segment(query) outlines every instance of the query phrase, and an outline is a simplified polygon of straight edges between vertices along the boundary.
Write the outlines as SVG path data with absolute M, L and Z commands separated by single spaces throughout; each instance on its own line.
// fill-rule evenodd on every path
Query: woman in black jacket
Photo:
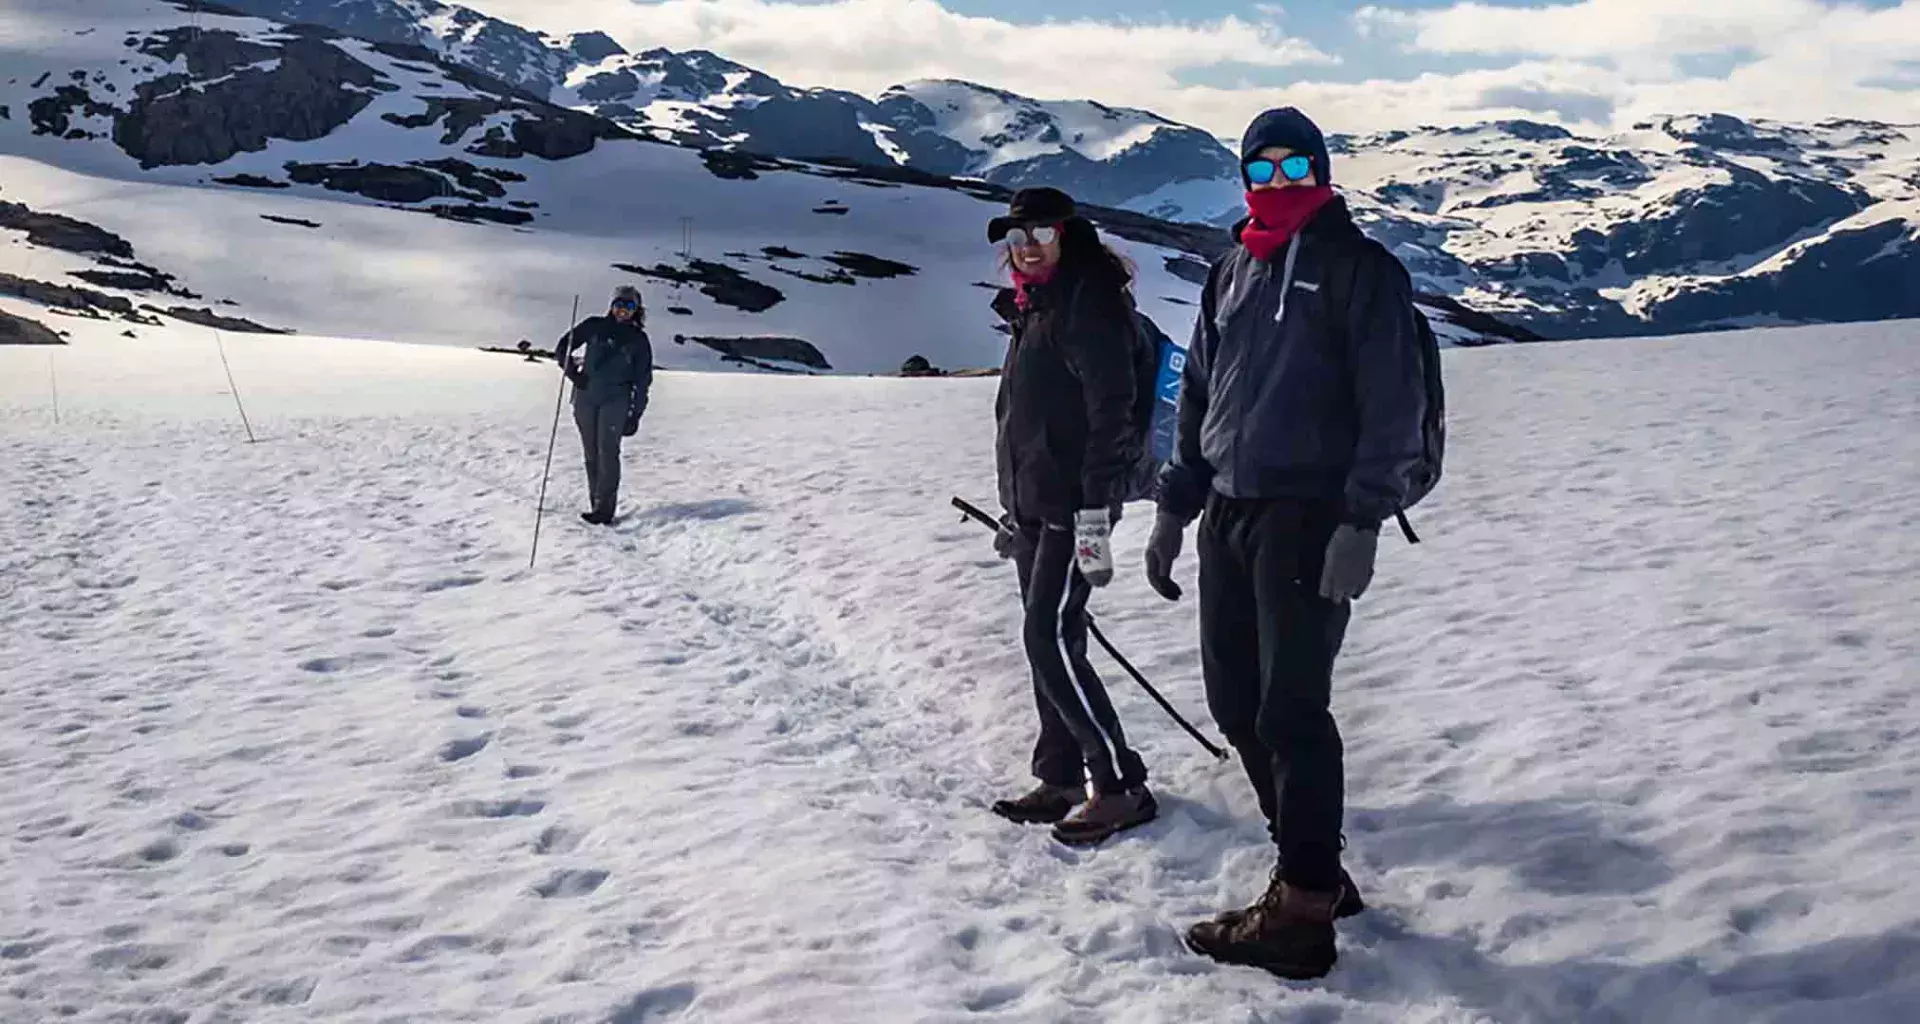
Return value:
M 1088 845 L 1153 819 L 1158 812 L 1141 758 L 1128 747 L 1107 692 L 1087 658 L 1086 604 L 1092 589 L 1112 581 L 1109 533 L 1138 457 L 1134 323 L 1129 264 L 1102 244 L 1093 225 L 1077 215 L 1072 198 L 1053 188 L 1034 188 L 1016 193 L 1009 213 L 989 223 L 989 240 L 1002 246 L 1014 286 L 997 294 L 994 306 L 1010 326 L 1011 337 L 996 404 L 998 489 L 1005 512 L 995 549 L 1017 563 L 1025 610 L 1024 643 L 1034 680 L 1041 727 L 1031 766 L 1040 786 L 1022 796 L 994 804 L 994 813 L 1022 823 L 1055 823 L 1054 837 L 1068 844 Z

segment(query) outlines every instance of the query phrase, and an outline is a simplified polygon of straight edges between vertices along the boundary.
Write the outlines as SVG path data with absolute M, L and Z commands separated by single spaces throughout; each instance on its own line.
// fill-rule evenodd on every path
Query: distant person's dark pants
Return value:
M 1330 708 L 1332 671 L 1350 618 L 1350 604 L 1321 599 L 1318 590 L 1327 544 L 1338 523 L 1338 509 L 1327 504 L 1284 500 L 1232 500 L 1215 496 L 1208 505 L 1198 535 L 1203 670 L 1209 706 L 1218 726 L 1238 752 L 1280 852 L 1285 882 L 1306 890 L 1334 891 L 1340 883 L 1340 846 L 1344 800 L 1343 745 Z
M 609 517 L 616 511 L 621 475 L 621 444 L 630 404 L 625 400 L 595 403 L 580 401 L 574 402 L 574 417 L 581 436 L 592 512 Z
M 1073 531 L 1023 525 L 1016 561 L 1025 610 L 1024 644 L 1032 672 L 1041 727 L 1031 764 L 1035 777 L 1050 785 L 1082 787 L 1089 776 L 1099 793 L 1118 793 L 1145 783 L 1147 772 L 1142 759 L 1128 747 L 1115 711 L 1104 686 L 1087 658 L 1088 623 L 1085 611 L 1092 587 L 1075 566 L 1075 539 Z

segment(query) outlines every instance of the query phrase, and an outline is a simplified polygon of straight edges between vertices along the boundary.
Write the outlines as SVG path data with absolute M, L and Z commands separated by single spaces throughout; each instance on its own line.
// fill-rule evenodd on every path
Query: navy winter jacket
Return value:
M 1240 244 L 1213 264 L 1184 369 L 1176 456 L 1161 476 L 1161 510 L 1187 523 L 1201 512 L 1210 493 L 1233 499 L 1299 499 L 1337 503 L 1344 521 L 1374 527 L 1402 508 L 1411 468 L 1422 458 L 1425 394 L 1420 341 L 1408 272 L 1383 246 L 1359 233 L 1343 199 L 1335 197 L 1270 261 L 1261 261 Z
M 575 403 L 596 405 L 620 402 L 628 403 L 630 415 L 637 416 L 646 408 L 653 375 L 652 352 L 649 337 L 637 322 L 622 323 L 610 316 L 594 316 L 583 321 L 559 341 L 556 347 L 556 359 L 575 386 Z

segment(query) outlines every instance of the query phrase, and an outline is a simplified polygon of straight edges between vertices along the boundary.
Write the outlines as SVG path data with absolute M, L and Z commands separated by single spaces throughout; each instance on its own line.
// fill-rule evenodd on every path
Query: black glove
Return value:
M 1357 599 L 1364 595 L 1373 579 L 1379 531 L 1344 523 L 1337 528 L 1328 545 L 1320 588 L 1321 597 L 1331 601 L 1348 601 Z
M 622 427 L 622 436 L 630 438 L 636 435 L 639 427 L 641 417 L 635 413 L 629 413 Z
M 1172 578 L 1172 569 L 1180 554 L 1183 545 L 1185 525 L 1173 516 L 1161 512 L 1157 517 L 1146 548 L 1146 574 L 1150 586 L 1166 600 L 1177 601 L 1182 597 L 1183 590 Z

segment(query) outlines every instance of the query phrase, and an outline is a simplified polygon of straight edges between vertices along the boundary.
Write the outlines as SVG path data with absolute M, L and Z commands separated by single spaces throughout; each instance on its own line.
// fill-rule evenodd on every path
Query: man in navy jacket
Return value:
M 1242 161 L 1250 215 L 1235 228 L 1236 247 L 1212 267 L 1184 371 L 1176 457 L 1163 474 L 1159 511 L 1147 555 L 1149 581 L 1165 598 L 1179 598 L 1171 573 L 1186 526 L 1198 517 L 1203 671 L 1210 710 L 1243 761 L 1280 852 L 1269 889 L 1255 904 L 1194 926 L 1187 935 L 1191 948 L 1221 961 L 1257 966 L 1289 978 L 1320 978 L 1335 964 L 1333 920 L 1363 908 L 1340 862 L 1344 788 L 1341 738 L 1330 708 L 1332 669 L 1348 624 L 1351 604 L 1370 584 L 1380 524 L 1401 511 L 1423 450 L 1424 385 L 1421 340 L 1409 275 L 1388 250 L 1361 234 L 1331 183 L 1330 157 L 1320 129 L 1302 113 L 1287 107 L 1260 115 L 1242 138 Z

